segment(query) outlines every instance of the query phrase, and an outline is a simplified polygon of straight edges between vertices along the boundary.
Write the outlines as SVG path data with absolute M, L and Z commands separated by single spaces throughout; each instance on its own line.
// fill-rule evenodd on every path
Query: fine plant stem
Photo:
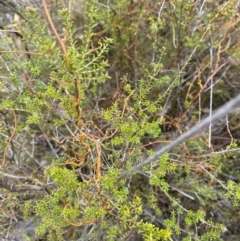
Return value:
M 185 141 L 196 134 L 200 131 L 201 131 L 209 125 L 209 123 L 213 122 L 218 119 L 219 119 L 230 112 L 239 104 L 240 104 L 240 95 L 238 95 L 238 96 L 232 99 L 222 106 L 211 115 L 213 116 L 209 116 L 203 120 L 197 125 L 194 126 L 185 133 L 177 138 L 176 140 L 172 142 L 168 145 L 157 151 L 151 156 L 144 160 L 133 168 L 133 169 L 128 172 L 123 173 L 120 177 L 120 179 L 125 178 L 140 170 L 145 166 L 151 163 L 156 162 L 157 162 L 160 156 L 164 153 L 169 151 L 173 149 L 181 143 Z

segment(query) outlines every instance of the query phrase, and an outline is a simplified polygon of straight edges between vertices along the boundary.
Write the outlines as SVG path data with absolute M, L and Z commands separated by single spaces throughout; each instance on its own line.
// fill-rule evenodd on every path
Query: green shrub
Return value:
M 0 66 L 2 71 L 0 112 L 2 120 L 0 142 L 3 152 L 1 167 L 3 198 L 1 223 L 5 226 L 10 220 L 6 214 L 12 209 L 18 210 L 17 220 L 25 219 L 37 223 L 34 237 L 49 240 L 183 240 L 224 240 L 229 233 L 239 234 L 239 230 L 233 227 L 240 219 L 235 215 L 239 202 L 238 169 L 231 173 L 237 163 L 238 153 L 237 143 L 238 135 L 234 131 L 238 121 L 238 113 L 232 113 L 227 124 L 220 123 L 229 135 L 227 143 L 214 141 L 215 126 L 188 140 L 140 170 L 132 171 L 143 160 L 154 153 L 155 143 L 163 145 L 175 139 L 201 120 L 213 97 L 215 101 L 210 107 L 210 111 L 228 100 L 238 82 L 236 78 L 237 66 L 224 59 L 238 58 L 238 42 L 235 37 L 238 27 L 237 3 L 233 0 L 226 3 L 204 3 L 172 0 L 167 2 L 151 1 L 100 1 L 90 0 L 79 5 L 74 0 L 72 10 L 66 9 L 57 1 L 54 6 L 48 5 L 42 0 L 43 8 L 30 7 L 21 12 L 25 20 L 15 23 L 21 33 L 20 46 L 4 31 L 0 43 L 2 53 Z M 219 95 L 219 89 L 212 88 L 214 83 L 227 91 Z M 2 229 L 0 234 L 5 235 L 8 229 Z M 51 15 L 44 6 L 50 9 Z M 221 135 L 227 137 L 222 130 Z

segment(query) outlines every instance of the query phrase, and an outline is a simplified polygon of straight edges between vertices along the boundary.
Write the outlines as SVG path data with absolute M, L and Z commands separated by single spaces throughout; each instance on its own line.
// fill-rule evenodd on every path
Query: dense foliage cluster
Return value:
M 240 233 L 239 220 L 240 189 L 239 142 L 239 111 L 236 109 L 172 150 L 161 155 L 158 160 L 136 170 L 137 166 L 159 149 L 167 145 L 186 132 L 219 107 L 238 94 L 240 85 L 238 74 L 240 63 L 239 59 L 240 3 L 236 0 L 223 1 L 177 0 L 162 1 L 142 0 L 100 0 L 24 1 L 0 1 L 0 143 L 1 149 L 0 178 L 0 211 L 0 237 L 19 240 L 139 240 L 151 241 L 170 240 L 179 241 L 239 240 Z

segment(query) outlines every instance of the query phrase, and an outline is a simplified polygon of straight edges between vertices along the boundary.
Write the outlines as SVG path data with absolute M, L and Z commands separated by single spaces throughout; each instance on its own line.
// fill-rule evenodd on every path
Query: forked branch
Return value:
M 120 179 L 125 178 L 140 170 L 145 166 L 151 163 L 158 162 L 159 157 L 166 152 L 167 152 L 173 149 L 180 144 L 193 136 L 204 129 L 205 128 L 211 123 L 222 117 L 230 112 L 240 104 L 240 95 L 238 95 L 238 96 L 232 99 L 228 102 L 215 111 L 212 115 L 213 116 L 209 116 L 203 120 L 198 124 L 194 126 L 185 133 L 177 138 L 176 140 L 172 142 L 168 145 L 157 151 L 151 156 L 144 160 L 133 168 L 133 169 L 127 172 L 123 173 L 120 177 Z

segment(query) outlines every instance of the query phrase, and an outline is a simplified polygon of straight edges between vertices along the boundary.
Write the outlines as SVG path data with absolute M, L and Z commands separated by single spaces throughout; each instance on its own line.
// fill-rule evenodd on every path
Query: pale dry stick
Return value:
M 213 95 L 213 76 L 211 76 L 210 81 L 210 101 L 209 105 L 210 113 L 210 118 L 212 115 L 212 111 Z M 210 56 L 210 69 L 212 73 L 213 67 L 213 52 L 212 43 L 212 39 L 211 39 Z M 208 147 L 211 148 L 211 144 L 212 128 L 212 124 L 210 121 L 209 126 L 209 134 Z
M 226 115 L 226 123 L 228 134 L 230 135 L 231 141 L 228 147 L 226 148 L 228 149 L 232 146 L 234 139 L 229 128 L 229 124 L 228 115 Z
M 196 165 L 198 166 L 208 174 L 211 178 L 212 179 L 216 180 L 216 182 L 217 182 L 226 190 L 228 190 L 227 186 L 224 185 L 223 182 L 222 182 L 213 175 L 201 165 L 199 164 Z M 233 195 L 234 195 L 232 192 L 230 193 Z
M 120 175 L 119 179 L 125 178 L 131 175 L 140 170 L 147 165 L 151 163 L 158 162 L 161 155 L 173 149 L 177 146 L 182 143 L 196 134 L 200 131 L 201 131 L 208 126 L 210 122 L 213 122 L 218 119 L 229 113 L 232 110 L 238 105 L 240 104 L 240 93 L 238 96 L 229 101 L 218 109 L 211 115 L 213 116 L 209 116 L 203 120 L 198 124 L 194 126 L 185 133 L 177 138 L 176 140 L 172 142 L 168 145 L 157 151 L 151 156 L 144 160 L 133 168 L 133 169 Z
M 2 169 L 6 163 L 6 158 L 7 152 L 11 143 L 16 132 L 17 126 L 17 120 L 16 115 L 14 110 L 11 112 L 13 112 L 14 120 L 14 129 L 10 137 L 4 150 L 3 156 L 3 160 L 1 166 L 0 164 L 0 169 Z
M 202 2 L 202 4 L 200 8 L 200 14 L 202 17 L 203 9 L 203 8 L 205 4 L 205 0 Z
M 69 0 L 68 3 L 68 11 L 71 12 L 72 8 L 72 0 Z
M 156 31 L 154 38 L 154 43 L 153 47 L 154 45 L 153 50 L 152 59 L 152 63 L 154 63 L 155 59 L 156 49 L 157 37 L 157 33 Z M 160 20 L 162 10 L 165 3 L 165 0 L 162 2 L 164 3 L 162 3 L 160 8 L 158 12 L 158 20 Z
M 0 175 L 14 179 L 29 179 L 29 176 L 21 176 L 5 173 L 0 171 Z
M 172 26 L 173 38 L 172 42 L 173 40 L 173 45 L 176 50 L 178 47 L 176 43 L 175 29 L 173 22 L 172 24 L 171 22 Z
M 41 56 L 44 54 L 42 53 L 32 52 L 24 51 L 12 50 L 10 51 L 0 50 L 0 53 L 4 53 L 2 54 L 7 53 L 11 53 L 20 54 L 35 55 Z
M 177 188 L 173 187 L 172 189 L 182 194 L 182 195 L 187 197 L 192 200 L 194 200 L 196 199 L 192 196 Z
M 240 150 L 240 148 L 231 148 L 233 149 L 229 149 L 213 152 L 201 155 L 201 158 L 208 157 L 216 156 L 217 155 L 222 155 L 234 152 L 239 152 Z M 198 156 L 191 156 L 192 159 L 200 158 Z M 174 161 L 174 159 L 171 160 Z

